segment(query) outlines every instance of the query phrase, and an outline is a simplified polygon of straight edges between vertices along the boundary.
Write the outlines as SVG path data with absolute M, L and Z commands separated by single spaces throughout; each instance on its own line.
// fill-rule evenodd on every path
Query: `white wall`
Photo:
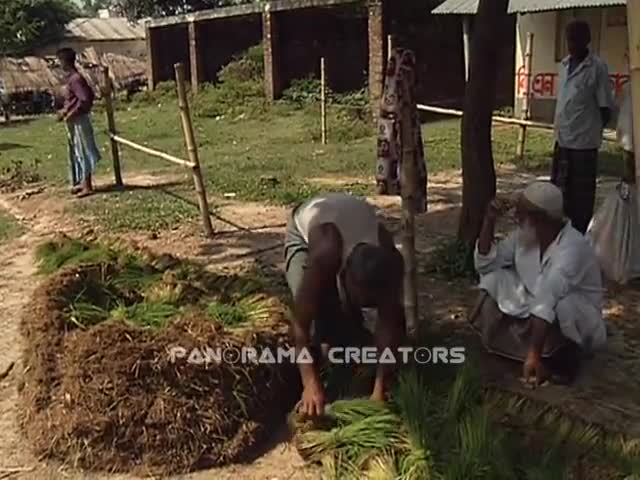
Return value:
M 620 24 L 620 19 L 627 18 L 624 6 L 598 9 L 580 9 L 572 11 L 519 15 L 516 28 L 515 97 L 516 114 L 520 114 L 522 100 L 526 92 L 527 81 L 524 66 L 527 32 L 533 32 L 534 38 L 531 79 L 532 83 L 532 96 L 531 113 L 534 118 L 549 121 L 553 118 L 553 112 L 558 85 L 559 57 L 566 53 L 564 42 L 564 27 L 573 17 L 584 19 L 591 25 L 593 41 L 592 50 L 608 63 L 613 85 L 619 90 L 628 78 L 628 70 L 624 56 L 627 45 L 627 26 Z

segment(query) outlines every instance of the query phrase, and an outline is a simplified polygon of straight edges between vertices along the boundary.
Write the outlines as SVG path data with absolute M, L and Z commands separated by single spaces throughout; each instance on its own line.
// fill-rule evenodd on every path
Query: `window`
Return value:
M 556 62 L 559 62 L 568 55 L 565 31 L 568 24 L 575 19 L 585 20 L 590 26 L 592 39 L 591 46 L 591 51 L 597 54 L 600 52 L 600 38 L 602 27 L 603 9 L 598 8 L 596 9 L 586 9 L 562 10 L 557 13 L 555 58 Z

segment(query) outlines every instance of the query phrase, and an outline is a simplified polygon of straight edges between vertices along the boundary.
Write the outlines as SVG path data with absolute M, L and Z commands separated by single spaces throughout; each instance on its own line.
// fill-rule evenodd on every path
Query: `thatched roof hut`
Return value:
M 57 93 L 64 82 L 64 74 L 59 63 L 55 57 L 26 57 L 22 58 L 0 58 L 0 76 L 6 95 L 43 91 Z M 109 67 L 110 75 L 115 88 L 121 90 L 146 82 L 146 65 L 142 61 L 116 54 L 109 53 L 100 56 L 90 47 L 79 54 L 77 63 L 80 73 L 85 76 L 95 91 L 99 94 L 101 81 L 101 66 Z

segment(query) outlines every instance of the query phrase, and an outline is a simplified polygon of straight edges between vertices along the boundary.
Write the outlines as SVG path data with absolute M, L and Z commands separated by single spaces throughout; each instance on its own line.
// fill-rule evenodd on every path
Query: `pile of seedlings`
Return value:
M 640 478 L 629 476 L 640 473 L 640 444 L 571 419 L 557 410 L 536 405 L 527 400 L 483 388 L 480 375 L 468 365 L 456 373 L 411 365 L 401 373 L 390 402 L 385 404 L 363 399 L 338 400 L 328 406 L 325 417 L 316 421 L 303 420 L 292 413 L 290 421 L 296 430 L 296 445 L 299 452 L 307 461 L 321 465 L 324 480 L 472 480 L 506 480 L 623 479 Z
M 223 351 L 245 347 L 256 349 L 287 347 L 286 307 L 278 299 L 263 292 L 259 282 L 214 274 L 172 258 L 131 253 L 65 238 L 43 245 L 38 252 L 41 271 L 49 276 L 34 294 L 20 325 L 25 340 L 22 426 L 37 455 L 59 460 L 80 468 L 148 474 L 168 474 L 250 460 L 263 439 L 282 421 L 299 395 L 295 365 L 258 362 L 230 363 L 200 354 L 195 362 L 190 354 L 177 356 L 171 352 Z

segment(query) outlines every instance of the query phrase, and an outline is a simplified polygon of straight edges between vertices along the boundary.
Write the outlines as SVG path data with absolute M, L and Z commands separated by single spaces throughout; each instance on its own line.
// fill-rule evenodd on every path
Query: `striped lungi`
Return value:
M 86 114 L 67 121 L 68 144 L 69 154 L 69 173 L 72 186 L 76 186 L 82 183 L 88 176 L 93 174 L 101 157 L 99 149 L 96 143 L 90 116 Z

